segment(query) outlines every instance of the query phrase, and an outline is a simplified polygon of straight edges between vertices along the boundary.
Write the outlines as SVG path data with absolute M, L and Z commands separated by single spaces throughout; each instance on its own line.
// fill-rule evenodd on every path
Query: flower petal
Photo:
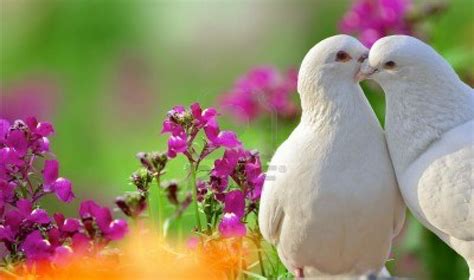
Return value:
M 228 213 L 232 213 L 236 214 L 239 218 L 243 217 L 245 213 L 245 199 L 244 195 L 241 190 L 235 190 L 228 192 L 225 197 L 224 208 L 224 212 Z
M 244 224 L 242 223 L 237 215 L 233 213 L 225 213 L 223 216 L 221 221 L 219 225 L 219 230 L 221 234 L 224 238 L 235 237 L 240 237 L 245 236 L 246 232 L 246 228 Z
M 106 234 L 107 238 L 111 240 L 118 240 L 123 238 L 124 236 L 128 231 L 128 227 L 127 222 L 121 219 L 117 219 L 113 221 L 109 224 L 109 229 Z
M 46 122 L 39 122 L 37 126 L 35 132 L 41 136 L 44 137 L 46 137 L 54 133 L 54 129 L 52 125 L 50 123 Z
M 34 210 L 33 210 L 27 219 L 32 222 L 39 224 L 46 224 L 50 223 L 51 220 L 50 219 L 47 212 L 43 209 L 36 209 Z
M 44 164 L 43 175 L 45 185 L 50 185 L 54 183 L 57 180 L 59 172 L 59 162 L 56 160 L 46 160 Z
M 67 179 L 60 177 L 53 184 L 53 188 L 56 195 L 59 199 L 65 202 L 69 202 L 73 200 L 75 196 L 73 192 L 72 191 L 72 183 Z

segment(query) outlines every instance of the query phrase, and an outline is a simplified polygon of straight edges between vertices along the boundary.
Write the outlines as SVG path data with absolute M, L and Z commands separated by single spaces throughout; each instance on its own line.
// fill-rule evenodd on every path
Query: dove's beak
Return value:
M 362 64 L 358 72 L 355 77 L 356 81 L 359 82 L 363 80 L 370 79 L 372 74 L 376 73 L 378 70 L 377 68 L 371 67 L 367 62 Z

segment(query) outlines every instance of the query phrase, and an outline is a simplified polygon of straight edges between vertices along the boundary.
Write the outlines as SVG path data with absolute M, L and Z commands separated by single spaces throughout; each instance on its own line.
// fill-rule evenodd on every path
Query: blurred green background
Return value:
M 81 199 L 92 198 L 112 206 L 113 198 L 124 191 L 134 189 L 128 183 L 128 177 L 139 165 L 133 156 L 139 151 L 163 150 L 166 146 L 166 137 L 160 137 L 161 122 L 167 111 L 175 104 L 189 105 L 196 100 L 206 107 L 215 105 L 217 96 L 231 87 L 237 77 L 256 65 L 271 64 L 283 69 L 298 65 L 309 48 L 322 39 L 337 33 L 337 24 L 350 5 L 349 1 L 104 1 L 72 0 L 68 1 L 0 0 L 0 67 L 1 111 L 11 117 L 22 117 L 32 114 L 55 123 L 56 133 L 52 140 L 52 148 L 61 163 L 61 175 L 73 180 L 76 196 Z M 404 232 L 398 239 L 389 267 L 397 276 L 409 276 L 425 279 L 467 279 L 467 268 L 465 262 L 434 236 L 410 218 Z M 424 24 L 430 43 L 449 60 L 466 81 L 473 82 L 474 46 L 474 2 L 470 0 L 450 1 L 447 11 Z M 271 129 L 268 119 L 242 125 L 224 117 L 223 128 L 236 130 L 247 148 L 257 148 L 262 152 L 264 162 L 269 160 L 272 152 L 297 123 L 281 121 L 277 129 Z M 382 119 L 384 112 L 383 94 L 376 86 L 368 84 L 364 88 L 378 116 Z M 71 214 L 76 212 L 79 199 L 71 205 L 50 204 L 50 209 L 67 209 Z M 169 171 L 169 177 L 182 175 L 184 161 L 177 161 Z M 32 95 L 33 104 L 23 107 L 19 96 Z M 15 108 L 6 101 L 17 103 Z

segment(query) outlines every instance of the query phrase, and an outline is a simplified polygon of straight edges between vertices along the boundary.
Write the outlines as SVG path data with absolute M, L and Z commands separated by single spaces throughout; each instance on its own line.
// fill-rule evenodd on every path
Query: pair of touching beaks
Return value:
M 358 60 L 358 61 L 361 65 L 358 72 L 356 73 L 355 78 L 355 82 L 359 82 L 363 80 L 369 79 L 371 75 L 375 73 L 377 69 L 370 66 L 368 62 L 368 57 L 369 53 L 367 52 L 362 55 Z

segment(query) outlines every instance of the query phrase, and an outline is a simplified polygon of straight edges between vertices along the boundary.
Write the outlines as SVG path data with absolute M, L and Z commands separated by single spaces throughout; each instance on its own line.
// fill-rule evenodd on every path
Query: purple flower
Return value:
M 227 176 L 222 177 L 218 176 L 214 176 L 212 175 L 210 176 L 209 185 L 211 190 L 216 194 L 221 194 L 224 192 L 228 185 L 228 180 Z M 224 197 L 220 195 L 218 200 L 220 200 Z
M 219 231 L 224 238 L 235 237 L 242 237 L 246 235 L 246 229 L 245 225 L 241 222 L 239 217 L 236 214 L 232 213 L 225 213 L 223 216 L 221 221 L 219 225 Z
M 34 223 L 41 224 L 46 224 L 50 223 L 50 219 L 47 212 L 45 210 L 41 209 L 37 209 L 33 210 L 27 219 L 32 222 Z
M 64 265 L 68 263 L 69 262 L 73 255 L 73 251 L 71 247 L 64 245 L 63 246 L 59 246 L 55 248 L 54 253 L 52 259 L 52 263 L 53 263 L 57 265 Z
M 175 158 L 178 153 L 182 153 L 186 151 L 188 147 L 186 139 L 186 136 L 183 132 L 183 134 L 175 136 L 170 136 L 168 140 L 168 150 L 167 155 L 171 158 Z
M 217 135 L 213 135 L 211 134 L 210 138 L 208 134 L 211 145 L 219 147 L 222 146 L 228 148 L 232 148 L 237 147 L 241 145 L 241 143 L 237 138 L 236 134 L 234 132 L 230 131 L 221 131 Z
M 228 192 L 225 196 L 224 208 L 224 212 L 229 213 L 233 213 L 239 217 L 240 218 L 244 217 L 245 211 L 245 199 L 244 195 L 241 190 L 235 190 Z
M 4 180 L 0 179 L 0 201 L 7 203 L 9 203 L 13 202 L 14 194 L 14 190 L 16 186 L 16 184 L 12 182 L 8 182 Z
M 26 136 L 24 132 L 20 130 L 12 130 L 8 135 L 6 139 L 6 143 L 9 147 L 14 149 L 18 154 L 21 157 L 25 155 L 28 148 L 28 142 Z
M 207 191 L 207 186 L 206 182 L 202 181 L 203 180 L 198 180 L 196 184 L 197 192 L 197 200 L 200 202 L 204 201 L 205 195 L 206 195 L 208 190 Z
M 287 118 L 290 118 L 296 115 L 297 108 L 292 100 L 292 96 L 296 91 L 296 69 L 290 69 L 286 74 L 282 74 L 275 68 L 271 66 L 260 66 L 251 70 L 236 81 L 233 88 L 222 96 L 220 103 L 223 108 L 234 116 L 240 121 L 251 121 L 255 119 L 265 112 Z
M 211 172 L 212 175 L 222 177 L 226 176 L 230 176 L 232 174 L 238 163 L 239 159 L 242 155 L 242 150 L 238 149 L 234 149 L 230 150 L 226 150 L 222 158 L 215 161 L 213 170 Z
M 11 85 L 6 88 L 0 88 L 2 95 L 1 107 L 2 117 L 10 121 L 21 118 L 25 118 L 29 116 L 34 115 L 43 118 L 50 118 L 55 110 L 59 89 L 55 82 L 46 77 L 33 78 L 33 77 L 16 84 Z
M 202 110 L 199 103 L 194 103 L 190 106 L 195 125 L 199 128 L 203 128 L 204 127 L 210 122 L 214 121 L 217 116 L 217 111 L 213 108 L 208 108 L 204 110 Z
M 201 160 L 219 147 L 224 147 L 228 148 L 239 147 L 241 144 L 234 132 L 230 131 L 221 131 L 217 121 L 217 111 L 213 108 L 202 109 L 198 102 L 191 105 L 188 111 L 182 106 L 175 106 L 172 110 L 168 112 L 167 117 L 163 123 L 162 133 L 170 133 L 168 140 L 168 157 L 172 158 L 176 157 L 179 153 L 185 154 L 189 160 L 194 161 Z M 197 160 L 194 155 L 191 148 L 198 133 L 203 130 L 208 140 L 204 149 Z
M 43 171 L 44 185 L 44 192 L 55 192 L 57 197 L 61 200 L 65 202 L 70 202 L 75 197 L 72 191 L 72 186 L 71 182 L 67 179 L 60 177 L 58 179 L 59 166 L 59 162 L 56 160 L 46 160 Z
M 27 236 L 25 240 L 21 246 L 21 249 L 25 254 L 28 260 L 40 260 L 47 259 L 51 256 L 52 252 L 52 247 L 49 241 L 43 238 L 39 230 L 35 230 Z
M 10 124 L 7 120 L 3 119 L 0 119 L 0 144 L 4 143 L 4 142 L 6 139 L 7 134 L 10 128 Z
M 411 0 L 356 0 L 350 10 L 346 13 L 340 23 L 339 28 L 343 33 L 357 34 L 359 38 L 367 47 L 371 47 L 374 42 L 380 38 L 390 34 L 410 34 L 411 32 L 410 26 L 406 19 L 406 14 L 410 8 L 411 4 Z
M 69 218 L 65 219 L 61 227 L 60 227 L 63 232 L 73 233 L 79 231 L 79 230 L 81 226 L 80 221 L 77 219 L 72 218 Z
M 222 158 L 218 159 L 214 162 L 214 167 L 211 171 L 211 176 L 209 184 L 214 192 L 219 193 L 224 191 L 228 184 L 228 177 L 230 176 L 237 184 L 248 198 L 252 200 L 252 202 L 257 202 L 260 198 L 263 185 L 265 179 L 265 175 L 262 171 L 260 159 L 258 153 L 239 148 L 237 149 L 226 150 Z
M 110 209 L 106 207 L 102 207 L 93 201 L 91 200 L 86 200 L 81 203 L 80 208 L 80 215 L 83 220 L 93 218 L 101 231 L 102 231 L 105 237 L 111 240 L 115 240 L 120 239 L 125 235 L 128 230 L 127 223 L 123 220 L 119 219 L 113 220 L 111 214 Z
M 13 241 L 14 237 L 13 233 L 10 227 L 11 226 L 8 226 L 0 225 L 0 242 L 5 241 L 9 241 L 9 242 Z

